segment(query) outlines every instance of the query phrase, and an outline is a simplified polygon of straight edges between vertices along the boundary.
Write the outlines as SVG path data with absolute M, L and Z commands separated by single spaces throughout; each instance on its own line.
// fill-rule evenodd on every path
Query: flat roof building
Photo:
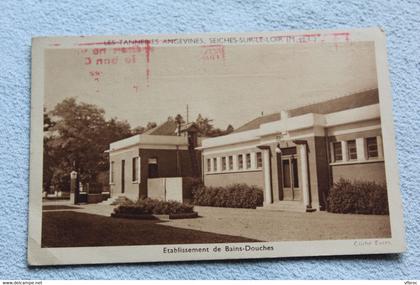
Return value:
M 168 120 L 168 121 L 144 133 L 111 143 L 110 145 L 109 154 L 110 169 L 109 174 L 110 192 L 112 197 L 125 196 L 131 199 L 135 200 L 141 197 L 148 197 L 148 179 L 155 178 L 186 177 L 200 177 L 201 169 L 200 152 L 194 149 L 200 145 L 200 140 L 196 134 L 195 126 L 191 124 L 179 128 L 174 120 Z
M 370 181 L 385 183 L 384 155 L 382 143 L 378 90 L 374 89 L 345 96 L 260 117 L 253 120 L 238 128 L 234 133 L 219 137 L 203 139 L 202 144 L 198 149 L 202 151 L 203 172 L 202 176 L 205 186 L 224 186 L 234 183 L 243 183 L 260 186 L 264 191 L 264 208 L 297 211 L 324 210 L 329 190 L 332 184 L 342 178 L 353 180 Z

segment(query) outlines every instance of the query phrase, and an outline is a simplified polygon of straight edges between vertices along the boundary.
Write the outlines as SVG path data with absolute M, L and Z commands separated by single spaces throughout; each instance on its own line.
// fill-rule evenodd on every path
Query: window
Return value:
M 257 152 L 256 157 L 257 155 L 257 168 L 262 168 L 262 154 L 261 152 Z
M 342 147 L 341 142 L 334 142 L 333 145 L 333 153 L 334 161 L 342 161 L 343 157 L 342 159 Z
M 110 168 L 110 182 L 111 184 L 114 183 L 114 170 L 115 172 L 114 167 L 114 161 L 111 161 Z
M 209 159 L 207 159 L 207 172 L 210 172 L 211 170 L 211 160 Z
M 251 155 L 252 154 L 248 153 L 246 155 L 246 168 L 249 169 L 251 168 Z
M 377 138 L 375 137 L 369 137 L 371 138 L 366 138 L 366 142 L 367 154 L 368 159 L 370 158 L 374 158 L 378 157 L 378 151 Z
M 217 158 L 213 158 L 213 171 L 217 171 Z
M 228 159 L 229 170 L 233 170 L 233 156 L 229 156 Z
M 239 155 L 238 156 L 238 169 L 243 169 L 243 155 L 241 154 Z
M 347 151 L 349 160 L 356 160 L 357 158 L 357 152 L 356 141 L 354 140 L 350 140 L 348 141 L 347 142 Z
M 227 165 L 226 161 L 226 157 L 222 157 L 222 171 L 226 171 Z
M 135 182 L 139 182 L 139 157 L 136 157 L 132 158 L 132 181 Z

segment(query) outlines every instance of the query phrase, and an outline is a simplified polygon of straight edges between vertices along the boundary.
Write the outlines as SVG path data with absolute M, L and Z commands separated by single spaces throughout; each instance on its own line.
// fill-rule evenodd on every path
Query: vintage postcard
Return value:
M 144 262 L 360 254 L 399 253 L 405 250 L 404 229 L 392 113 L 392 101 L 386 55 L 386 36 L 378 27 L 368 29 L 274 32 L 267 33 L 76 37 L 42 37 L 32 39 L 32 80 L 30 192 L 28 264 L 35 265 Z

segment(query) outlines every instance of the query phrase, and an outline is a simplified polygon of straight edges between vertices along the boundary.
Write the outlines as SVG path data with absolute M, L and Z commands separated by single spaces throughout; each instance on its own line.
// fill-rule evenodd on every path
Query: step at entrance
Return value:
M 262 206 L 264 207 L 260 207 L 256 208 L 259 210 L 278 211 L 301 212 L 312 212 L 316 210 L 311 208 L 306 208 L 302 202 L 298 201 L 277 201 L 277 202 L 267 205 Z

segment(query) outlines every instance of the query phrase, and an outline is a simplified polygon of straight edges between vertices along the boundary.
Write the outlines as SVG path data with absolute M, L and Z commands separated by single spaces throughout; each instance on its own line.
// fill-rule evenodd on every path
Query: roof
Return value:
M 167 120 L 167 121 L 154 128 L 147 131 L 143 134 L 152 135 L 159 135 L 176 136 L 177 134 L 177 124 L 175 121 L 171 120 Z
M 181 127 L 181 132 L 198 132 L 199 130 L 199 129 L 196 123 L 195 122 L 191 122 L 189 123 L 183 124 Z
M 323 114 L 327 114 L 370 105 L 379 103 L 378 88 L 365 91 L 328 100 L 288 110 L 287 112 L 289 117 L 293 117 L 310 113 Z M 234 131 L 235 133 L 257 129 L 263 124 L 280 120 L 281 118 L 281 112 L 258 117 L 246 123 Z
M 261 124 L 263 124 L 271 122 L 280 120 L 280 113 L 272 113 L 274 114 L 264 115 L 266 116 L 261 116 L 250 121 L 238 128 L 233 132 L 235 133 L 257 129 L 259 128 Z
M 111 152 L 117 150 L 133 146 L 144 145 L 155 145 L 157 150 L 162 145 L 168 146 L 166 145 L 177 146 L 175 145 L 182 146 L 188 146 L 188 142 L 187 137 L 183 136 L 174 136 L 156 135 L 138 134 L 127 138 L 113 142 L 110 145 L 109 151 Z
M 289 110 L 288 111 L 290 117 L 293 117 L 309 113 L 323 114 L 327 114 L 356 108 L 375 104 L 379 103 L 379 99 L 378 88 L 369 90 L 340 97 L 317 103 L 296 108 Z
M 319 127 L 324 128 L 328 128 L 345 125 L 345 124 L 370 121 L 371 126 L 380 129 L 380 125 L 371 121 L 380 118 L 380 113 L 379 104 L 371 104 L 369 105 L 335 112 L 326 114 L 319 114 L 309 113 L 293 117 L 289 117 L 285 120 L 280 120 L 263 124 L 261 125 L 259 129 L 230 134 L 225 136 L 204 139 L 202 142 L 202 147 L 196 148 L 201 150 L 229 145 L 236 145 L 241 144 L 250 147 L 261 145 L 272 139 L 266 136 L 279 134 L 287 132 Z

